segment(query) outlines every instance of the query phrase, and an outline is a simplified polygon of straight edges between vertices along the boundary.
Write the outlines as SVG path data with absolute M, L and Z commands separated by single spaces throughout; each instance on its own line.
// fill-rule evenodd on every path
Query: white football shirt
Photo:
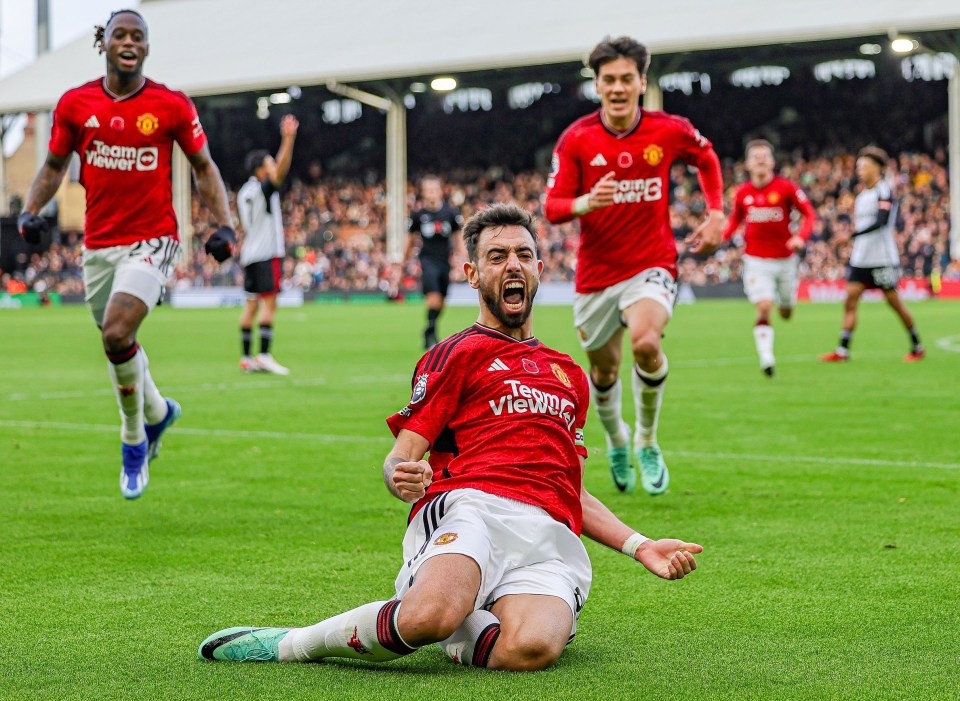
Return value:
M 245 266 L 254 263 L 284 257 L 285 251 L 280 199 L 279 192 L 269 180 L 260 181 L 252 176 L 240 189 L 237 196 L 237 206 L 240 219 L 245 234 L 240 255 L 240 265 Z

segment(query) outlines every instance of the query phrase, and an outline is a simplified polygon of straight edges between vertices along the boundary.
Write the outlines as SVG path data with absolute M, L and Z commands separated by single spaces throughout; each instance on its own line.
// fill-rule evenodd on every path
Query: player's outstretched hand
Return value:
M 693 554 L 703 552 L 702 546 L 694 543 L 689 543 L 676 539 L 661 539 L 642 542 L 634 557 L 651 572 L 659 577 L 670 580 L 683 578 L 697 568 L 697 564 Z
M 725 216 L 718 210 L 711 210 L 705 220 L 691 234 L 686 237 L 685 242 L 690 248 L 690 253 L 697 254 L 708 254 L 718 249 L 722 241 L 722 232 Z
M 221 226 L 209 237 L 204 245 L 205 252 L 210 255 L 218 262 L 222 262 L 228 259 L 233 253 L 236 242 L 236 234 L 232 228 L 225 226 Z
M 38 215 L 26 211 L 22 211 L 18 218 L 18 228 L 25 241 L 30 244 L 38 244 L 41 242 L 42 234 L 47 232 L 49 228 L 46 219 Z
M 292 136 L 296 136 L 299 126 L 299 122 L 295 116 L 291 114 L 287 114 L 281 119 L 280 126 L 281 136 L 291 137 Z
M 432 483 L 433 471 L 426 459 L 414 462 L 400 462 L 394 468 L 392 479 L 396 495 L 405 502 L 412 503 L 423 497 L 427 489 Z

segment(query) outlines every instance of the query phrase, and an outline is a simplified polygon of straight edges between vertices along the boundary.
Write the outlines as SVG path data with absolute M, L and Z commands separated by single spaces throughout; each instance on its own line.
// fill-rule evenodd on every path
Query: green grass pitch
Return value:
M 391 440 L 383 419 L 406 403 L 424 315 L 422 305 L 318 305 L 279 311 L 274 355 L 293 370 L 289 378 L 239 373 L 238 310 L 155 310 L 139 334 L 161 390 L 183 403 L 184 417 L 168 434 L 145 496 L 129 503 L 119 495 L 119 419 L 97 333 L 84 307 L 0 311 L 3 347 L 0 365 L 0 699 L 955 699 L 960 697 L 960 431 L 960 304 L 940 300 L 911 304 L 929 352 L 923 363 L 902 363 L 908 340 L 888 307 L 865 303 L 850 364 L 825 366 L 815 360 L 836 342 L 840 305 L 801 305 L 791 323 L 776 322 L 777 377 L 770 381 L 758 369 L 751 332 L 753 310 L 744 300 L 680 306 L 664 340 L 671 365 L 659 435 L 672 475 L 670 492 L 657 498 L 616 494 L 607 473 L 602 434 L 591 412 L 587 485 L 622 518 L 651 536 L 679 536 L 705 545 L 698 572 L 681 582 L 660 581 L 621 555 L 589 543 L 595 582 L 575 640 L 554 668 L 534 675 L 460 669 L 434 648 L 369 670 L 358 664 L 244 665 L 202 663 L 195 658 L 198 643 L 213 630 L 234 625 L 306 625 L 362 603 L 391 596 L 407 507 L 387 495 L 379 470 Z M 566 307 L 537 309 L 534 329 L 543 341 L 582 359 Z M 450 334 L 475 320 L 475 308 L 455 308 L 441 316 L 441 331 Z

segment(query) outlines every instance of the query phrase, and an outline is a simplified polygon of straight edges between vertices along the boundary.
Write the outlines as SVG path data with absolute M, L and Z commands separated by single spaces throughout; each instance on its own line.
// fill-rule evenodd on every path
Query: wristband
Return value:
M 572 212 L 576 216 L 580 216 L 593 210 L 589 202 L 590 194 L 581 195 L 574 200 Z
M 627 538 L 620 551 L 634 559 L 639 546 L 650 539 L 636 532 Z

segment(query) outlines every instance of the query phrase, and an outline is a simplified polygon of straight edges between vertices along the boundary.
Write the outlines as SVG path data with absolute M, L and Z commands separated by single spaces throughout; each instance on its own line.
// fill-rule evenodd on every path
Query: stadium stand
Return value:
M 339 178 L 310 179 L 309 174 L 294 181 L 282 200 L 288 252 L 283 265 L 283 287 L 316 292 L 381 292 L 395 300 L 416 289 L 419 271 L 415 255 L 401 265 L 388 260 L 383 245 L 385 202 L 383 183 Z M 894 166 L 901 205 L 896 231 L 905 276 L 928 279 L 960 280 L 960 264 L 949 257 L 949 198 L 944 151 L 938 149 L 933 154 L 906 152 L 896 157 Z M 801 264 L 801 280 L 842 280 L 855 191 L 854 154 L 845 152 L 827 152 L 808 159 L 797 153 L 781 158 L 781 174 L 801 184 L 817 209 L 818 222 Z M 539 218 L 545 282 L 573 280 L 578 230 L 576 222 L 555 226 L 545 221 L 541 205 L 546 176 L 538 171 L 513 174 L 499 167 L 480 171 L 457 170 L 444 174 L 446 198 L 461 208 L 465 217 L 494 202 L 517 201 Z M 705 206 L 695 176 L 678 164 L 672 171 L 671 212 L 680 258 L 680 280 L 698 287 L 740 281 L 740 250 L 729 246 L 709 256 L 697 257 L 686 254 L 682 240 L 698 221 Z M 1 274 L 0 289 L 12 294 L 29 291 L 78 295 L 82 293 L 79 232 L 65 232 L 45 253 L 20 254 Z M 196 233 L 192 263 L 178 270 L 175 285 L 180 288 L 242 285 L 242 270 L 234 263 L 217 266 L 202 253 L 204 240 L 216 228 L 208 211 L 194 201 L 193 220 Z M 746 178 L 742 161 L 727 161 L 724 180 L 729 194 Z M 415 187 L 408 187 L 408 206 L 415 206 Z

